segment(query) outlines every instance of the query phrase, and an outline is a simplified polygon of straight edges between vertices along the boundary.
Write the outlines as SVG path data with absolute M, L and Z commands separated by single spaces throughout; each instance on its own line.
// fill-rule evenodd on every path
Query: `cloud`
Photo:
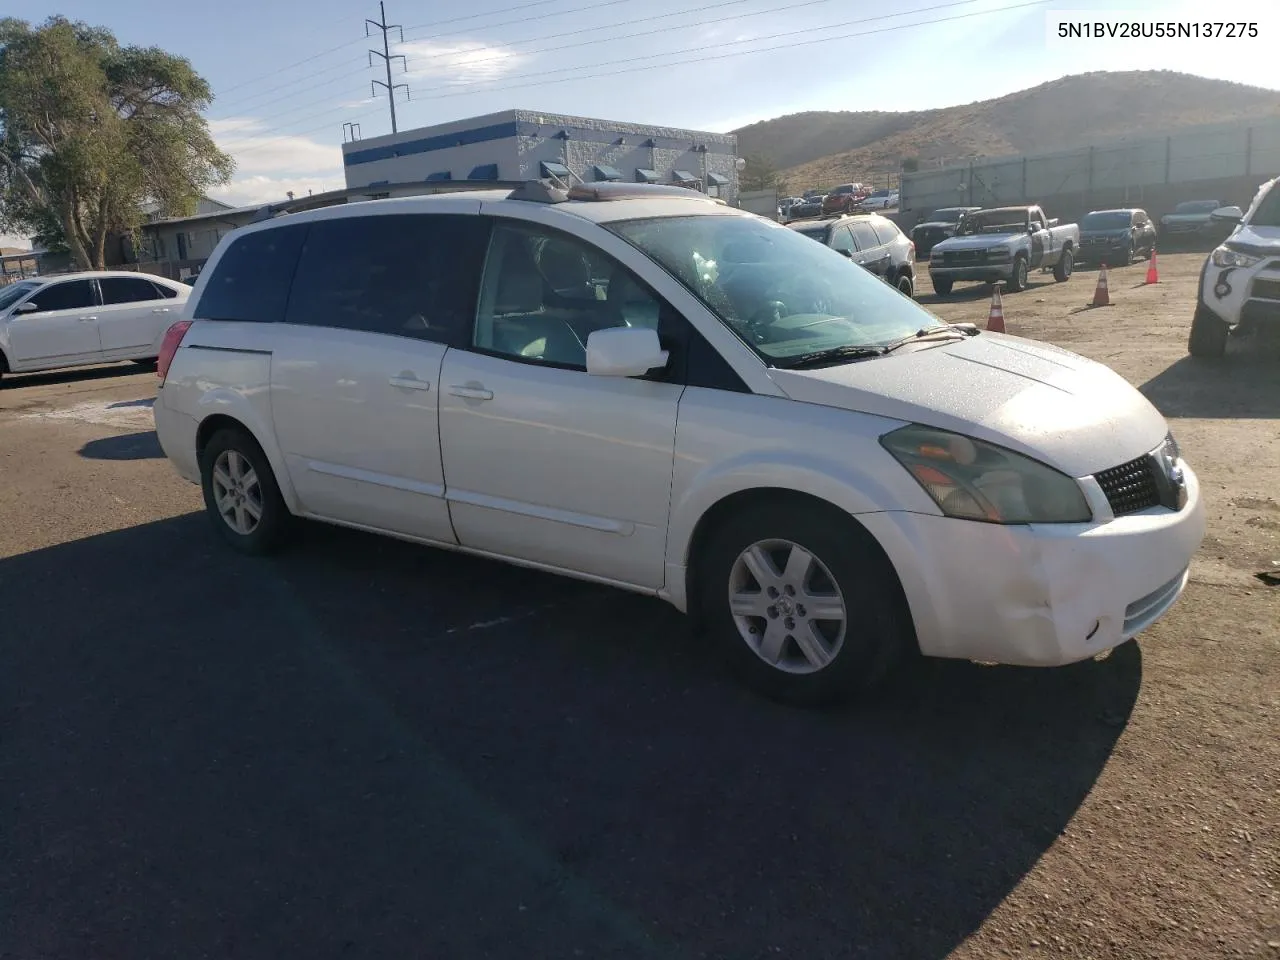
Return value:
M 309 190 L 317 193 L 345 186 L 340 145 L 322 143 L 304 136 L 271 132 L 263 120 L 251 117 L 234 117 L 210 121 L 210 130 L 218 146 L 236 160 L 236 170 L 230 185 L 209 189 L 209 196 L 237 207 L 284 200 L 289 191 L 304 197 Z
M 518 52 L 502 46 L 466 40 L 437 41 L 426 40 L 402 44 L 396 49 L 406 57 L 409 73 L 401 75 L 405 81 L 420 80 L 450 81 L 460 83 L 485 82 L 500 79 L 532 59 L 532 55 Z M 401 81 L 393 73 L 393 82 Z
M 297 198 L 305 196 L 310 192 L 319 193 L 344 187 L 344 178 L 338 175 L 327 177 L 303 177 L 255 175 L 235 178 L 228 186 L 213 188 L 207 192 L 210 197 L 237 207 L 254 205 L 285 200 L 291 190 Z

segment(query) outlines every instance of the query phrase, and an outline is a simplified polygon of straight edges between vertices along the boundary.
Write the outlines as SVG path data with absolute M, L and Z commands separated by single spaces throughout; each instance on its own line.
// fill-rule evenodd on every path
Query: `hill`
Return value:
M 736 130 L 741 156 L 765 156 L 780 168 L 791 191 L 897 173 L 904 158 L 917 158 L 925 168 L 942 160 L 1060 150 L 1118 137 L 1164 132 L 1175 127 L 1280 114 L 1280 92 L 1170 71 L 1096 72 L 1069 76 L 999 98 L 933 110 L 910 112 L 804 112 L 757 123 Z

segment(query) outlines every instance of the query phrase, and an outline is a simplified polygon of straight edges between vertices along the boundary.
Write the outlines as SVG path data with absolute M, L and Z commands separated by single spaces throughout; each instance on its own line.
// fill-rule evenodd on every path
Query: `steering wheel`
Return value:
M 792 312 L 784 302 L 775 299 L 767 301 L 758 308 L 747 320 L 747 329 L 751 336 L 758 342 L 764 342 L 768 337 L 767 332 L 769 328 L 778 323 L 786 316 Z

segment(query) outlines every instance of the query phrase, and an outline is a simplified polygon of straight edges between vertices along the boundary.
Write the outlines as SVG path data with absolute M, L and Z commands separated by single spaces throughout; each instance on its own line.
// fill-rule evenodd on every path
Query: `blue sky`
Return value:
M 411 100 L 398 93 L 401 130 L 515 107 L 718 130 L 801 110 L 904 110 L 944 106 L 995 97 L 1072 73 L 1106 69 L 1166 68 L 1280 89 L 1280 77 L 1263 51 L 1274 49 L 1280 30 L 1280 3 L 1229 4 L 1231 20 L 1260 20 L 1262 37 L 1241 41 L 1047 41 L 1046 11 L 1114 12 L 1114 4 L 1090 0 L 1030 3 L 1026 0 L 862 0 L 432 0 L 388 0 L 387 20 L 404 25 L 404 42 L 392 46 L 407 57 L 407 73 L 397 64 L 395 81 L 409 83 Z M 310 0 L 306 3 L 259 0 L 214 0 L 176 5 L 170 0 L 68 0 L 56 8 L 62 15 L 110 27 L 122 43 L 159 46 L 187 57 L 212 84 L 217 98 L 208 115 L 216 138 L 238 161 L 235 182 L 213 195 L 239 205 L 343 185 L 339 150 L 345 121 L 358 121 L 364 138 L 391 131 L 385 99 L 371 100 L 370 80 L 383 77 L 379 60 L 369 67 L 363 19 L 378 17 L 377 0 Z M 1122 10 L 1167 21 L 1204 19 L 1206 5 L 1178 0 L 1129 0 Z M 52 11 L 46 0 L 6 0 L 4 13 L 38 23 Z

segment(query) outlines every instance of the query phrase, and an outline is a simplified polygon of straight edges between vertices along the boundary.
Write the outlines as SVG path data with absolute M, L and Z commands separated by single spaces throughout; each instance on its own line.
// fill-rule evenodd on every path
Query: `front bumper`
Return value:
M 901 512 L 862 515 L 858 518 L 880 542 L 899 573 L 914 621 L 920 650 L 924 655 L 1026 666 L 1057 666 L 1085 660 L 1116 647 L 1151 625 L 1173 605 L 1186 585 L 1190 561 L 1204 537 L 1205 520 L 1198 479 L 1184 462 L 1188 502 L 1177 512 L 1160 507 L 1092 524 L 1007 526 Z
M 1217 267 L 1208 258 L 1202 268 L 1198 302 L 1230 326 L 1242 328 L 1242 332 L 1250 328 L 1266 326 L 1280 326 L 1280 256 L 1265 259 L 1251 267 Z
M 967 281 L 992 282 L 1012 278 L 1013 262 L 1012 260 L 995 263 L 990 262 L 978 265 L 960 266 L 935 266 L 930 262 L 929 272 L 932 279 L 948 279 L 953 281 Z

